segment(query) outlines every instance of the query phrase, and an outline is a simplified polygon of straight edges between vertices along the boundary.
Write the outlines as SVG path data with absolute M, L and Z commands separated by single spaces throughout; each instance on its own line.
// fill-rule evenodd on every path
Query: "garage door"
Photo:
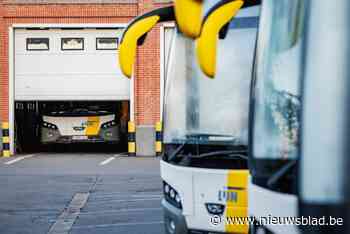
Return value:
M 51 29 L 43 30 L 15 29 L 15 96 L 16 100 L 128 100 L 130 95 L 129 80 L 123 77 L 118 64 L 118 45 L 123 29 Z

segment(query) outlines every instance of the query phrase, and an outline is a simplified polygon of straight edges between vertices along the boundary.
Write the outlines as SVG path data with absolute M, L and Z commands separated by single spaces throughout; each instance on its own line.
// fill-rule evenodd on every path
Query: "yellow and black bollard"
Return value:
M 162 122 L 157 122 L 155 126 L 156 134 L 156 138 L 155 147 L 156 155 L 159 156 L 162 154 L 162 143 L 163 139 L 162 126 Z
M 7 122 L 3 122 L 2 125 L 2 136 L 3 152 L 3 156 L 6 157 L 10 157 L 10 147 L 9 130 L 9 123 Z
M 135 156 L 136 154 L 136 130 L 135 123 L 131 121 L 129 121 L 128 124 L 128 152 L 129 156 Z

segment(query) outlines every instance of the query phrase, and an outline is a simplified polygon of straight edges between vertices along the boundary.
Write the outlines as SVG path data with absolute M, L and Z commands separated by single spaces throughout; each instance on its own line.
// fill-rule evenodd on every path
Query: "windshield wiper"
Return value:
M 237 139 L 233 136 L 232 135 L 218 134 L 199 133 L 198 133 L 191 133 L 193 134 L 188 134 L 186 135 L 186 139 L 190 141 L 215 142 L 231 142 L 236 143 L 237 141 Z
M 277 185 L 280 180 L 281 179 L 285 176 L 296 166 L 297 162 L 296 160 L 289 162 L 284 165 L 268 179 L 267 184 L 268 187 L 272 189 L 274 189 L 276 185 Z
M 173 161 L 178 155 L 182 150 L 184 148 L 185 144 L 184 142 L 183 144 L 179 145 L 172 153 L 168 158 L 169 161 Z
M 186 134 L 186 137 L 207 137 L 205 138 L 214 137 L 226 137 L 235 138 L 232 135 L 218 134 L 201 133 L 189 133 L 191 134 Z
M 225 150 L 221 151 L 215 151 L 207 153 L 200 154 L 196 156 L 188 156 L 191 158 L 203 158 L 215 156 L 227 156 L 235 158 L 239 158 L 244 160 L 248 160 L 248 156 L 245 155 L 246 151 L 228 150 Z

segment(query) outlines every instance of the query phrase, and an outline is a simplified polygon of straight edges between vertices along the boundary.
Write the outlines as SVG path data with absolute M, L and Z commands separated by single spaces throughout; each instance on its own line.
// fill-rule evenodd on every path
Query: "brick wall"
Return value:
M 9 75 L 8 60 L 8 30 L 10 26 L 14 24 L 25 23 L 29 24 L 36 23 L 56 24 L 65 23 L 123 23 L 127 22 L 137 15 L 150 10 L 163 4 L 149 0 L 106 0 L 101 4 L 96 3 L 102 1 L 86 0 L 75 1 L 63 0 L 28 0 L 24 1 L 20 0 L 0 0 L 0 121 L 8 121 L 8 79 Z M 153 125 L 159 118 L 160 113 L 159 106 L 160 80 L 159 41 L 159 27 L 149 33 L 147 42 L 140 48 L 137 57 L 136 65 L 135 94 L 135 120 L 138 125 Z

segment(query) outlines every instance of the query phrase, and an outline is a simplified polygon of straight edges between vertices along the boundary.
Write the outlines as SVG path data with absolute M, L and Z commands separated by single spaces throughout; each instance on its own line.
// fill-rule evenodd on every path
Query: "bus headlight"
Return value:
M 178 204 L 181 204 L 181 199 L 179 195 L 177 194 L 176 193 L 175 200 Z
M 46 128 L 57 130 L 58 128 L 56 125 L 43 121 L 42 126 Z
M 176 207 L 180 209 L 182 209 L 182 203 L 181 198 L 177 191 L 168 184 L 165 182 L 163 182 L 163 189 L 165 200 L 167 201 Z
M 173 199 L 175 199 L 175 192 L 172 188 L 170 191 L 170 197 Z
M 164 193 L 166 193 L 166 194 L 170 192 L 170 186 L 166 184 L 164 186 Z
M 113 127 L 117 125 L 116 121 L 110 121 L 108 122 L 107 122 L 101 125 L 102 130 L 103 129 L 107 129 Z

